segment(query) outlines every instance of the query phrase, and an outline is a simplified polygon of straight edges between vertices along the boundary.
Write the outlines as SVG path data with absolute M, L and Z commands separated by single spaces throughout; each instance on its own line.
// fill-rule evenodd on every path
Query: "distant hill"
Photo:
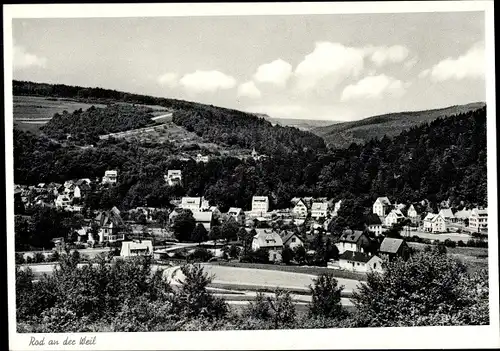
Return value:
M 344 122 L 312 129 L 310 131 L 323 138 L 330 147 L 338 148 L 347 147 L 353 142 L 361 144 L 373 138 L 381 138 L 385 135 L 392 137 L 398 135 L 404 130 L 427 122 L 431 122 L 440 117 L 449 117 L 458 114 L 476 110 L 485 106 L 485 102 L 476 102 L 464 105 L 457 105 L 439 109 L 393 113 L 375 116 L 352 122 Z
M 254 113 L 254 115 L 260 118 L 263 118 L 269 121 L 274 125 L 294 127 L 301 130 L 306 131 L 311 131 L 316 128 L 320 127 L 329 126 L 336 123 L 340 123 L 340 122 L 329 120 L 300 119 L 286 118 L 278 118 L 270 117 L 269 115 L 261 113 Z

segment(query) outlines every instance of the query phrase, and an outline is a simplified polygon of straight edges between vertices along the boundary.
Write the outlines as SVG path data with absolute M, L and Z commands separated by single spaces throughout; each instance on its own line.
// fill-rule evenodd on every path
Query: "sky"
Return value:
M 195 101 L 257 113 L 264 113 L 276 118 L 316 119 L 338 121 L 355 120 L 383 113 L 428 109 L 485 100 L 484 13 L 477 12 L 433 13 L 238 16 L 198 17 L 90 18 L 13 19 L 13 79 L 104 88 L 155 96 Z

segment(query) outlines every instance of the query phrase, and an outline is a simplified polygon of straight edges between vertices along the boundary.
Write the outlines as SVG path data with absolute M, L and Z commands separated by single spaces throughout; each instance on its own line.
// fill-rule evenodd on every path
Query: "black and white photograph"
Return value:
M 4 5 L 5 121 L 9 319 L 9 337 L 11 350 L 79 350 L 365 348 L 395 348 L 500 347 L 498 303 L 498 240 L 493 19 L 493 1 L 375 3 L 132 4 Z

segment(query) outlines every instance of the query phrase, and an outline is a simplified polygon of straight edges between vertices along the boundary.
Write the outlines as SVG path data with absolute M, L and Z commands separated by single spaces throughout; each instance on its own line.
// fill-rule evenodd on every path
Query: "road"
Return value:
M 449 239 L 457 242 L 461 240 L 461 241 L 465 242 L 472 238 L 470 235 L 462 233 L 442 233 L 436 234 L 418 231 L 413 231 L 408 234 L 411 236 L 419 236 L 417 237 L 433 240 L 446 241 L 444 240 Z

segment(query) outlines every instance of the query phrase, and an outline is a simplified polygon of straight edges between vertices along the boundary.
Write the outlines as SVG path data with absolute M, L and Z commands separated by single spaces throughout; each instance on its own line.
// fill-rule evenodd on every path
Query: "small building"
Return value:
M 338 212 L 341 206 L 342 202 L 342 200 L 337 201 L 334 205 L 333 212 L 332 211 L 332 216 L 335 217 L 338 215 Z
M 408 207 L 407 215 L 410 220 L 413 224 L 420 224 L 421 219 L 419 214 L 414 204 L 411 204 L 409 208 Z
M 371 256 L 367 254 L 360 252 L 347 250 L 340 255 L 338 264 L 339 264 L 340 269 L 356 272 L 363 273 L 367 273 L 371 271 L 380 272 L 384 271 L 382 266 L 383 260 L 376 255 Z
M 400 209 L 394 209 L 390 211 L 390 213 L 386 216 L 385 221 L 385 225 L 389 227 L 395 224 L 401 223 L 405 218 L 404 214 L 402 213 Z
M 457 211 L 454 215 L 457 222 L 463 224 L 470 219 L 471 213 L 472 215 L 472 210 L 467 210 L 469 209 L 465 208 L 464 209 Z
M 198 212 L 193 212 L 193 216 L 196 222 L 196 224 L 200 223 L 204 226 L 207 231 L 210 231 L 213 217 L 213 213 L 209 211 L 196 211 Z
M 245 212 L 240 208 L 233 207 L 229 208 L 227 215 L 234 218 L 237 224 L 242 225 L 242 226 L 245 225 L 245 218 L 246 220 Z
M 64 194 L 62 195 L 58 195 L 55 201 L 55 206 L 58 208 L 65 208 L 71 204 L 71 200 L 69 196 Z
M 210 206 L 208 210 L 212 213 L 213 219 L 217 220 L 217 219 L 221 218 L 222 214 L 218 207 L 216 206 Z
M 368 230 L 375 234 L 375 236 L 380 236 L 382 233 L 382 222 L 379 216 L 373 213 L 371 213 L 365 217 L 365 225 L 367 229 Z
M 263 216 L 263 214 L 267 213 L 269 210 L 269 198 L 266 196 L 253 196 L 252 201 L 252 208 L 251 212 L 257 215 Z
M 283 243 L 283 246 L 287 246 L 292 249 L 299 246 L 304 246 L 304 242 L 305 242 L 299 235 L 293 232 L 288 232 L 288 233 L 284 235 L 282 239 Z
M 379 249 L 379 256 L 388 260 L 392 260 L 398 257 L 402 257 L 404 259 L 408 258 L 409 252 L 409 247 L 403 239 L 395 238 L 390 238 L 386 237 L 382 242 Z
M 440 214 L 428 213 L 424 219 L 423 221 L 424 225 L 424 231 L 432 233 L 439 233 L 446 232 L 446 222 L 445 220 Z
M 199 153 L 196 157 L 196 162 L 199 163 L 208 163 L 209 159 L 209 156 L 203 156 L 200 154 Z
M 311 207 L 311 217 L 317 220 L 321 219 L 322 218 L 326 218 L 328 214 L 328 203 L 326 202 L 313 202 L 312 206 Z
M 387 214 L 391 205 L 390 201 L 389 201 L 388 197 L 380 197 L 378 198 L 377 198 L 373 205 L 372 213 L 377 214 L 377 215 L 381 217 L 385 217 Z
M 182 174 L 181 170 L 168 170 L 167 173 L 167 175 L 164 175 L 165 182 L 166 182 L 168 186 L 171 186 L 182 185 Z
M 125 224 L 120 214 L 120 212 L 115 206 L 111 210 L 107 211 L 103 211 L 98 214 L 94 220 L 98 227 L 98 234 L 100 243 L 107 242 L 112 242 L 121 241 L 125 240 L 125 235 L 123 231 L 125 228 Z M 89 241 L 95 241 L 95 238 L 89 238 Z
M 115 184 L 117 181 L 117 171 L 115 170 L 108 170 L 104 172 L 106 173 L 102 179 L 102 183 L 105 184 Z
M 295 205 L 292 210 L 293 215 L 297 218 L 306 218 L 308 213 L 308 208 L 304 200 L 300 199 L 295 203 Z
M 149 256 L 153 254 L 153 245 L 151 240 L 136 240 L 132 241 L 123 241 L 121 249 L 120 256 L 124 257 L 139 256 Z
M 281 254 L 283 247 L 283 242 L 280 236 L 276 232 L 271 229 L 255 229 L 257 233 L 253 238 L 251 246 L 252 250 L 256 251 L 261 248 L 269 249 L 269 260 L 273 262 L 281 261 Z
M 209 205 L 208 201 L 203 198 L 205 197 L 183 197 L 181 200 L 181 205 L 180 203 L 179 207 L 186 210 L 191 210 L 194 214 L 194 212 L 207 210 L 209 209 Z
M 370 239 L 361 231 L 345 230 L 336 244 L 340 254 L 346 251 L 364 252 L 363 248 L 368 246 L 370 243 Z
M 488 227 L 488 214 L 487 209 L 482 209 L 474 208 L 471 212 L 471 214 L 469 218 L 469 228 L 471 231 L 479 233 L 487 231 Z

